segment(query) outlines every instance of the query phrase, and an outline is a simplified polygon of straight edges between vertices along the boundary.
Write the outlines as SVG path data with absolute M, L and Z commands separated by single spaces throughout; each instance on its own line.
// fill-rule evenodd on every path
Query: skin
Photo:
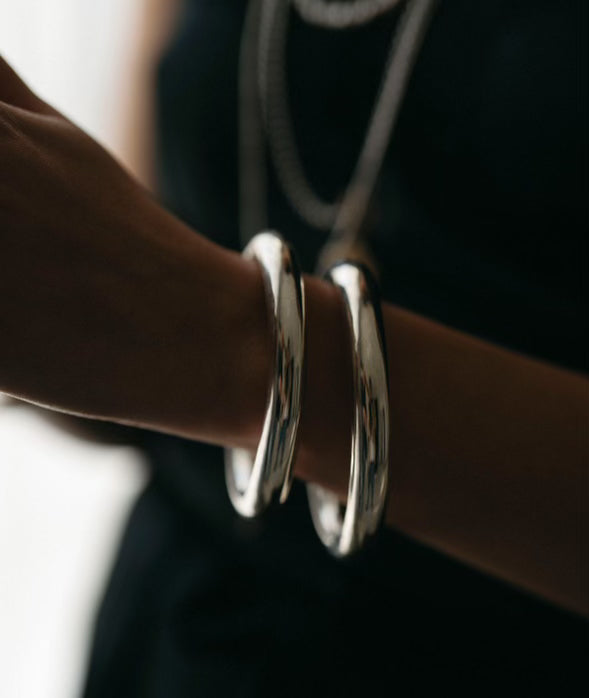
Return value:
M 0 323 L 0 391 L 63 412 L 149 428 L 224 445 L 255 446 L 261 428 L 272 353 L 262 280 L 257 266 L 205 239 L 169 214 L 96 143 L 29 91 L 3 61 L 0 65 Z M 384 303 L 383 310 L 390 373 L 391 423 L 390 485 L 386 522 L 408 535 L 576 613 L 587 614 L 587 418 L 589 414 L 589 382 L 585 377 L 506 350 Z M 307 381 L 295 470 L 298 477 L 328 486 L 345 498 L 348 475 L 351 375 L 347 328 L 338 292 L 318 279 L 306 279 L 307 323 Z

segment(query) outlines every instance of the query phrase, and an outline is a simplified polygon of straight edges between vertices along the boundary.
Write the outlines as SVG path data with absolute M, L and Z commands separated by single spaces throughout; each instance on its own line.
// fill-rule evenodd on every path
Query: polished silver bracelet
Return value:
M 337 495 L 318 485 L 310 483 L 306 487 L 313 522 L 320 539 L 337 558 L 348 555 L 360 549 L 368 536 L 375 533 L 380 524 L 385 506 L 388 476 L 389 426 L 388 384 L 384 334 L 376 285 L 367 269 L 353 262 L 342 262 L 331 268 L 325 277 L 341 291 L 345 304 L 352 342 L 354 398 L 350 468 L 347 503 L 342 505 Z
M 246 517 L 258 516 L 277 496 L 281 503 L 287 499 L 292 483 L 296 439 L 301 410 L 305 335 L 305 318 L 303 281 L 297 262 L 289 247 L 276 232 L 263 232 L 253 237 L 243 251 L 244 257 L 256 260 L 262 270 L 275 346 L 274 366 L 261 437 L 255 455 L 242 448 L 225 448 L 225 478 L 230 499 L 237 512 Z

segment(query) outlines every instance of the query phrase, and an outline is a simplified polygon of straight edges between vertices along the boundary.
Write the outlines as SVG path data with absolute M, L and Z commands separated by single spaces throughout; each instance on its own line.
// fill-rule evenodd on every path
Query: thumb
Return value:
M 58 115 L 58 112 L 38 97 L 21 79 L 5 60 L 0 55 L 0 101 L 4 102 L 9 105 L 40 114 L 51 115 Z

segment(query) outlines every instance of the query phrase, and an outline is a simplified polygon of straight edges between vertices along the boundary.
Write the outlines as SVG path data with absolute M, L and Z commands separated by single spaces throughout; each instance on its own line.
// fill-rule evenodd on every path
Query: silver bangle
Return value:
M 325 278 L 339 288 L 344 298 L 351 334 L 353 359 L 354 407 L 349 481 L 347 503 L 344 508 L 335 494 L 315 484 L 307 484 L 308 500 L 315 529 L 324 545 L 336 556 L 341 557 L 353 553 L 363 545 L 367 536 L 375 533 L 381 522 L 386 499 L 388 474 L 389 416 L 388 385 L 384 335 L 375 285 L 367 270 L 351 262 L 343 262 L 330 269 Z
M 275 232 L 263 232 L 253 237 L 243 251 L 244 257 L 256 260 L 261 267 L 275 341 L 275 357 L 273 377 L 270 387 L 262 433 L 254 458 L 247 450 L 239 448 L 225 449 L 225 477 L 230 500 L 238 513 L 245 517 L 256 517 L 267 507 L 279 491 L 279 501 L 284 502 L 289 494 L 293 477 L 293 464 L 302 398 L 305 320 L 303 282 L 298 266 L 287 244 Z

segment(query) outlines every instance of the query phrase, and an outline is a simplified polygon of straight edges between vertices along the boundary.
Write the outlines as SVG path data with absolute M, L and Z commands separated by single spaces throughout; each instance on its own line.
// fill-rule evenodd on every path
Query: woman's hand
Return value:
M 244 272 L 259 292 L 255 271 L 238 257 L 209 243 L 168 214 L 104 149 L 60 114 L 33 94 L 5 62 L 0 60 L 0 336 L 0 391 L 51 407 L 80 414 L 162 426 L 162 411 L 174 432 L 183 431 L 189 410 L 180 397 L 198 386 L 188 384 L 187 373 L 172 370 L 172 361 L 208 367 L 201 390 L 220 375 L 228 359 L 214 342 L 229 324 L 240 330 L 236 315 L 251 298 L 244 290 Z M 175 404 L 168 404 L 163 394 L 175 394 Z M 227 279 L 227 269 L 234 271 L 231 282 Z M 192 405 L 191 421 L 199 411 Z
M 44 381 L 67 382 L 63 363 L 89 362 L 87 345 L 114 331 L 113 318 L 104 326 L 104 305 L 117 306 L 119 322 L 127 323 L 125 298 L 121 296 L 121 276 L 143 275 L 151 262 L 149 248 L 137 222 L 149 204 L 148 197 L 98 144 L 31 92 L 3 60 L 0 66 L 0 159 L 2 166 L 0 186 L 0 389 L 37 400 L 53 403 L 55 397 L 42 386 Z

